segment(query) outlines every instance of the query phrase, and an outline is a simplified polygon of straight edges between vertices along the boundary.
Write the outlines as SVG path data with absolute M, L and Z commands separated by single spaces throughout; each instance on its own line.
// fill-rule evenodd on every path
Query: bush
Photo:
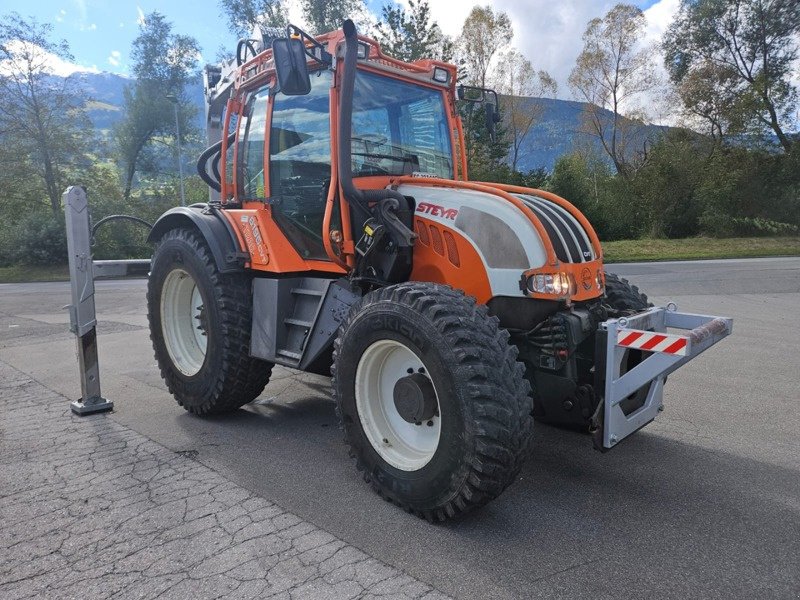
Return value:
M 698 155 L 702 152 L 698 144 L 698 135 L 679 130 L 666 135 L 651 148 L 648 160 L 642 168 L 637 171 L 630 181 L 635 194 L 645 208 L 643 233 L 654 238 L 683 238 L 695 236 L 700 232 L 700 216 L 702 209 L 696 197 Z
M 64 221 L 62 217 L 57 217 L 48 212 L 30 213 L 5 230 L 3 236 L 3 262 L 8 265 L 13 264 L 36 265 L 56 265 L 67 264 L 67 247 Z
M 118 214 L 133 215 L 152 223 L 164 212 L 178 203 L 178 191 L 171 186 L 141 189 L 139 194 L 126 202 L 121 192 L 117 168 L 111 163 L 97 163 L 83 174 L 82 183 L 86 188 L 93 225 L 106 216 Z M 112 259 L 147 258 L 152 254 L 152 248 L 147 242 L 148 228 L 126 221 L 112 221 L 104 224 L 98 229 L 92 250 L 94 258 L 99 260 Z
M 643 233 L 644 211 L 641 200 L 637 198 L 628 182 L 619 177 L 613 176 L 607 164 L 601 160 L 587 157 L 579 153 L 572 153 L 561 157 L 557 162 L 550 180 L 550 190 L 568 200 L 584 213 L 601 239 L 609 240 L 637 238 Z

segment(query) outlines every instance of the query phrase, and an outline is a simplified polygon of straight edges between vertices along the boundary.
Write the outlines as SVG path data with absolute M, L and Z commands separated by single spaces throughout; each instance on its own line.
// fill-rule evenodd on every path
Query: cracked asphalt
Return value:
M 0 452 L 0 598 L 330 598 L 381 598 L 437 600 L 447 598 L 427 585 L 372 557 L 284 509 L 235 484 L 196 460 L 197 451 L 174 452 L 103 415 L 73 417 L 63 397 L 0 361 L 0 394 L 2 401 Z
M 616 265 L 610 269 L 630 278 L 659 303 L 674 300 L 682 310 L 735 317 L 734 335 L 669 377 L 664 411 L 656 421 L 608 454 L 595 453 L 585 436 L 538 425 L 533 455 L 516 482 L 493 504 L 460 522 L 434 527 L 378 499 L 360 479 L 342 443 L 325 378 L 278 368 L 259 400 L 229 416 L 203 420 L 188 415 L 169 397 L 158 374 L 147 334 L 143 281 L 100 282 L 97 289 L 101 377 L 104 394 L 116 403 L 113 414 L 76 418 L 68 412 L 68 400 L 80 395 L 73 339 L 67 330 L 69 291 L 65 283 L 0 285 L 0 598 L 37 597 L 77 598 L 352 597 L 569 598 L 800 598 L 800 407 L 797 311 L 800 306 L 800 258 Z

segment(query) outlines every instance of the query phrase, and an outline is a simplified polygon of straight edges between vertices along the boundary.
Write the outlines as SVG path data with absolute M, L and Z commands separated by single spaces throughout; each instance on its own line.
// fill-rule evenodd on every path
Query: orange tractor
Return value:
M 187 411 L 203 416 L 235 410 L 259 397 L 276 365 L 332 376 L 333 395 L 349 449 L 364 477 L 381 496 L 429 520 L 443 520 L 487 503 L 513 482 L 529 452 L 534 419 L 592 432 L 596 448 L 605 451 L 650 421 L 660 409 L 665 376 L 730 332 L 729 320 L 652 307 L 635 287 L 603 270 L 601 243 L 587 219 L 568 201 L 545 191 L 468 180 L 464 134 L 457 107 L 458 101 L 482 102 L 490 129 L 497 119 L 495 93 L 457 85 L 456 66 L 432 59 L 405 63 L 385 55 L 374 40 L 358 35 L 352 22 L 346 20 L 341 30 L 313 38 L 292 25 L 284 37 L 273 38 L 262 30 L 240 43 L 236 65 L 206 68 L 208 136 L 216 142 L 200 158 L 197 169 L 212 191 L 208 204 L 173 209 L 162 216 L 150 234 L 155 246 L 148 288 L 149 321 L 156 358 L 169 390 Z M 667 332 L 668 326 L 691 330 L 686 336 Z

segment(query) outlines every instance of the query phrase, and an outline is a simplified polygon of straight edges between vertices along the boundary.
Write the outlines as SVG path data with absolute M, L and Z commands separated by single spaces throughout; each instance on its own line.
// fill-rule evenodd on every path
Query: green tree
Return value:
M 502 54 L 499 62 L 496 79 L 497 91 L 502 94 L 500 101 L 510 147 L 511 170 L 516 172 L 521 148 L 534 126 L 542 117 L 544 110 L 543 105 L 532 100 L 532 97 L 555 97 L 558 87 L 556 82 L 545 70 L 536 71 L 529 60 L 522 55 L 514 48 Z
M 800 3 L 796 0 L 682 0 L 678 14 L 666 33 L 663 42 L 666 65 L 672 80 L 679 86 L 699 80 L 706 86 L 698 101 L 691 94 L 683 96 L 688 110 L 694 110 L 710 97 L 719 96 L 726 100 L 719 107 L 722 116 L 739 129 L 774 133 L 786 153 L 791 149 L 793 141 L 787 130 L 797 106 L 798 90 L 792 82 L 800 37 Z M 702 77 L 711 68 L 720 76 Z
M 492 62 L 496 55 L 506 47 L 513 36 L 513 31 L 510 19 L 507 14 L 501 11 L 494 12 L 490 5 L 484 7 L 475 6 L 466 19 L 458 43 L 458 50 L 459 56 L 466 68 L 467 82 L 471 85 L 482 87 L 486 87 Z
M 738 84 L 736 72 L 729 67 L 709 62 L 699 64 L 674 85 L 678 100 L 683 107 L 683 114 L 689 125 L 706 132 L 715 142 L 720 143 L 730 134 L 739 133 L 745 128 L 736 109 Z
M 68 61 L 73 60 L 66 41 L 52 41 L 52 25 L 40 23 L 33 18 L 25 19 L 15 12 L 3 17 L 0 27 L 0 156 L 2 163 L 0 173 L 4 203 L 27 204 L 45 199 L 54 214 L 60 213 L 61 195 L 66 186 L 70 172 L 85 161 L 90 137 L 88 120 L 83 109 L 87 98 L 75 78 L 54 76 L 50 67 L 53 56 Z
M 598 161 L 594 161 L 580 152 L 573 152 L 559 157 L 555 164 L 549 182 L 550 191 L 568 200 L 580 209 L 590 221 L 599 234 L 605 236 L 607 234 L 604 215 L 607 208 L 602 205 L 602 192 L 606 181 L 609 177 L 608 169 Z
M 506 179 L 500 176 L 505 173 L 512 173 L 506 161 L 509 151 L 509 146 L 507 130 L 503 121 L 498 124 L 493 138 L 486 127 L 485 104 L 468 102 L 462 102 L 459 108 L 464 127 L 468 171 L 470 179 L 480 181 L 500 181 Z
M 252 31 L 255 25 L 284 28 L 288 25 L 288 16 L 285 0 L 220 0 L 220 6 L 228 20 L 228 26 L 231 31 L 241 37 L 249 35 Z
M 353 19 L 357 25 L 363 24 L 366 10 L 363 0 L 301 0 L 301 5 L 305 19 L 313 34 L 322 34 L 339 29 L 345 19 Z
M 491 68 L 498 53 L 507 46 L 513 34 L 511 22 L 507 14 L 500 11 L 496 12 L 489 5 L 474 7 L 465 21 L 460 35 L 457 41 L 457 55 L 465 71 L 464 78 L 469 85 L 485 88 L 492 79 Z M 485 117 L 485 105 L 471 102 L 462 102 L 460 108 L 461 115 L 464 123 L 464 131 L 468 169 L 471 179 L 491 179 L 509 153 L 509 144 L 505 124 L 500 123 L 493 140 L 487 129 Z
M 708 143 L 693 132 L 678 129 L 670 132 L 654 144 L 650 151 L 647 163 L 636 174 L 631 183 L 633 191 L 640 200 L 643 211 L 643 233 L 654 238 L 680 238 L 693 236 L 699 233 L 699 221 L 701 207 L 696 196 L 698 177 L 702 172 L 706 157 L 701 147 Z
M 177 99 L 180 119 L 182 137 L 191 131 L 191 120 L 196 110 L 185 96 L 185 88 L 193 74 L 199 54 L 197 42 L 191 37 L 173 33 L 171 24 L 158 11 L 147 15 L 133 44 L 132 54 L 134 82 L 125 88 L 123 107 L 125 117 L 115 130 L 114 134 L 117 150 L 124 166 L 124 197 L 128 200 L 144 150 L 156 140 L 157 136 L 170 135 L 175 131 L 175 106 L 167 96 L 171 95 Z
M 658 85 L 651 50 L 640 45 L 646 26 L 646 19 L 640 8 L 626 4 L 617 4 L 604 17 L 591 19 L 583 36 L 584 46 L 569 77 L 569 84 L 576 98 L 584 101 L 584 120 L 586 131 L 597 138 L 615 166 L 617 173 L 628 178 L 638 165 L 635 160 L 634 144 L 639 144 L 642 138 L 641 118 L 625 118 L 622 111 L 628 111 L 628 117 L 634 117 L 631 104 L 642 94 L 651 91 Z M 639 154 L 639 164 L 643 155 Z
M 381 20 L 376 25 L 376 38 L 388 54 L 403 61 L 413 61 L 426 58 L 431 58 L 447 61 L 453 60 L 453 42 L 441 30 L 437 22 L 431 19 L 429 4 L 427 0 L 409 0 L 408 12 L 398 5 L 386 4 L 382 10 Z

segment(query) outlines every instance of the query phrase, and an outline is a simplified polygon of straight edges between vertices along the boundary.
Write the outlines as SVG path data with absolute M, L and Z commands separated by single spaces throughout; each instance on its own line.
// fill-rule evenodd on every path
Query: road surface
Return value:
M 606 455 L 593 451 L 588 437 L 537 425 L 534 453 L 517 482 L 487 508 L 458 523 L 432 526 L 378 499 L 360 479 L 342 443 L 326 379 L 276 368 L 275 377 L 259 400 L 227 417 L 205 420 L 189 416 L 168 395 L 156 369 L 146 327 L 143 281 L 100 282 L 97 287 L 101 375 L 104 394 L 116 403 L 112 419 L 177 452 L 197 452 L 197 460 L 256 495 L 289 510 L 352 545 L 447 594 L 467 598 L 563 597 L 568 598 L 712 598 L 748 597 L 797 598 L 800 592 L 800 391 L 796 382 L 800 372 L 800 258 L 611 265 L 609 269 L 631 279 L 657 303 L 673 300 L 681 310 L 734 317 L 734 334 L 670 377 L 665 397 L 666 409 L 655 422 Z M 0 360 L 32 377 L 50 389 L 72 398 L 80 394 L 73 345 L 62 306 L 70 301 L 66 283 L 0 285 Z

